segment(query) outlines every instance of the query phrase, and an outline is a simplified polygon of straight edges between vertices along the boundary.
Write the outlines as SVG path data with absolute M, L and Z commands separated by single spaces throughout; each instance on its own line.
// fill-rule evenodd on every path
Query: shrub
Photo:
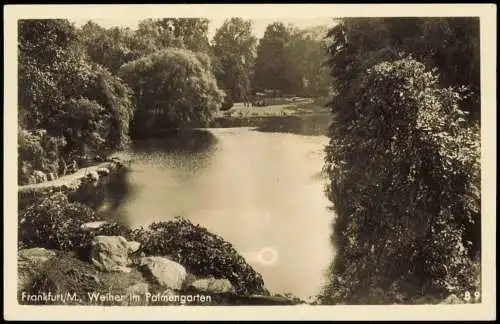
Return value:
M 79 203 L 71 202 L 68 199 L 63 193 L 57 193 L 36 204 L 29 207 L 24 211 L 19 220 L 18 232 L 20 248 L 43 247 L 48 249 L 65 250 L 78 250 L 82 248 L 86 248 L 90 242 L 91 235 L 80 230 L 80 226 L 84 223 L 98 220 L 95 214 L 88 206 Z
M 334 117 L 329 129 L 330 141 L 327 147 L 326 169 L 330 179 L 328 194 L 336 209 L 335 242 L 338 252 L 331 270 L 331 282 L 325 289 L 323 302 L 369 303 L 406 302 L 418 296 L 432 296 L 440 298 L 452 293 L 460 294 L 465 290 L 474 291 L 473 287 L 477 284 L 477 273 L 474 269 L 474 258 L 478 257 L 480 248 L 479 145 L 479 126 L 467 127 L 464 117 L 466 113 L 457 107 L 461 96 L 451 88 L 439 89 L 437 75 L 426 70 L 424 65 L 410 58 L 377 64 L 361 75 L 338 95 L 353 105 L 332 106 Z
M 66 144 L 66 143 L 63 137 L 57 137 L 49 136 L 44 129 L 38 129 L 30 131 L 22 129 L 18 133 L 18 183 L 22 185 L 30 182 L 30 178 L 35 170 L 41 171 L 45 173 L 52 173 L 55 175 L 59 175 L 59 155 L 60 151 Z
M 147 255 L 158 255 L 165 256 L 185 266 L 187 271 L 197 276 L 212 276 L 218 278 L 226 278 L 232 283 L 238 293 L 243 294 L 262 293 L 264 283 L 260 274 L 253 270 L 231 245 L 220 237 L 211 233 L 207 229 L 193 224 L 189 221 L 182 218 L 178 218 L 168 222 L 160 222 L 151 224 L 147 229 L 134 230 L 129 239 L 140 242 L 142 251 Z

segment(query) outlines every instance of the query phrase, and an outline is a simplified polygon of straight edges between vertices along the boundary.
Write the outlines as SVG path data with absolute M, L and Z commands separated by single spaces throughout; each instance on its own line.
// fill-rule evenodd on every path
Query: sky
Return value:
M 267 26 L 268 25 L 276 21 L 281 21 L 286 25 L 291 23 L 300 28 L 304 28 L 321 25 L 331 25 L 334 19 L 330 18 L 319 17 L 317 18 L 258 18 L 252 19 L 253 23 L 254 35 L 258 38 L 262 37 Z M 133 29 L 137 28 L 138 22 L 143 19 L 132 20 L 128 18 L 127 19 L 115 18 L 94 18 L 92 21 L 106 28 L 117 26 L 129 27 Z M 210 40 L 212 39 L 217 28 L 221 26 L 226 18 L 209 18 L 210 20 L 208 35 Z M 87 22 L 89 19 L 73 18 L 68 19 L 74 23 L 79 27 Z

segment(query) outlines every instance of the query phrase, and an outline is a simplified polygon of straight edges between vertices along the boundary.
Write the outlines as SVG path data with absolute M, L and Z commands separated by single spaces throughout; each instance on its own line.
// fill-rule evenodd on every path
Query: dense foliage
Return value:
M 333 28 L 329 32 L 331 43 L 329 47 L 331 51 L 330 62 L 332 76 L 335 81 L 335 87 L 342 91 L 342 87 L 351 87 L 355 78 L 367 68 L 377 63 L 389 60 L 394 60 L 396 54 L 403 53 L 409 54 L 430 68 L 437 68 L 439 73 L 439 84 L 444 87 L 452 86 L 457 87 L 463 100 L 461 104 L 462 109 L 470 112 L 469 117 L 474 120 L 479 120 L 480 114 L 480 58 L 479 35 L 479 18 L 463 18 L 459 17 L 437 18 L 427 18 L 420 17 L 403 19 L 387 18 L 363 18 L 343 19 Z
M 242 101 L 250 97 L 251 93 L 251 75 L 254 63 L 255 47 L 257 40 L 252 34 L 252 21 L 239 18 L 232 18 L 225 21 L 223 25 L 217 30 L 212 42 L 214 55 L 215 74 L 220 86 L 226 92 L 227 97 L 225 102 L 230 103 L 236 101 Z
M 52 174 L 57 175 L 60 171 L 60 151 L 66 144 L 64 137 L 55 137 L 48 135 L 44 129 L 38 129 L 31 131 L 20 129 L 18 132 L 18 139 L 19 143 L 18 150 L 19 157 L 18 174 L 18 181 L 21 183 L 36 183 L 38 179 L 35 178 L 34 171 L 37 170 L 41 171 L 47 174 Z
M 76 250 L 88 247 L 91 238 L 89 234 L 80 230 L 80 226 L 85 223 L 98 220 L 92 209 L 85 205 L 75 202 L 70 202 L 66 196 L 62 193 L 57 193 L 27 208 L 19 218 L 18 231 L 18 240 L 21 248 L 42 247 L 49 249 L 66 250 Z
M 224 94 L 218 87 L 216 81 L 211 72 L 211 66 L 209 57 L 202 53 L 197 53 L 182 49 L 166 49 L 123 65 L 120 70 L 120 74 L 130 85 L 134 89 L 136 102 L 138 107 L 136 125 L 150 129 L 159 129 L 205 125 L 212 119 L 213 115 L 220 107 Z
M 345 19 L 343 23 L 333 29 L 334 42 L 330 48 L 332 72 L 338 93 L 331 106 L 333 116 L 329 132 L 330 141 L 327 147 L 326 170 L 329 176 L 328 196 L 335 206 L 337 216 L 333 239 L 338 252 L 331 268 L 331 281 L 325 288 L 322 299 L 327 303 L 375 303 L 414 302 L 422 296 L 439 299 L 451 293 L 463 296 L 464 292 L 479 289 L 479 273 L 478 262 L 481 244 L 480 226 L 480 141 L 479 126 L 470 115 L 470 89 L 474 89 L 473 78 L 462 84 L 462 79 L 452 79 L 455 87 L 442 86 L 447 83 L 434 70 L 429 71 L 424 64 L 411 57 L 401 57 L 399 45 L 411 43 L 410 38 L 417 39 L 420 25 L 411 20 L 371 19 Z M 444 28 L 449 25 L 468 26 L 469 20 L 453 20 L 447 21 L 416 21 L 423 25 Z M 444 74 L 451 75 L 450 61 L 443 65 Z M 444 49 L 437 47 L 433 52 L 457 50 L 453 45 Z M 455 43 L 467 41 L 468 37 L 461 34 L 464 38 L 456 38 Z M 408 23 L 409 28 L 400 28 L 404 22 Z M 436 65 L 441 72 L 442 66 L 435 61 Z
M 50 171 L 59 174 L 56 169 L 46 165 L 57 165 L 61 162 L 68 163 L 83 156 L 94 156 L 106 151 L 119 148 L 126 144 L 128 137 L 128 127 L 132 114 L 132 104 L 130 98 L 130 89 L 117 77 L 104 68 L 89 61 L 79 48 L 76 30 L 67 20 L 20 20 L 19 25 L 19 111 L 20 136 L 19 149 L 19 169 L 28 173 L 20 173 L 19 180 L 23 185 L 35 170 L 45 172 Z M 47 148 L 43 143 L 35 149 L 37 138 L 27 136 L 38 129 L 46 132 L 44 143 L 52 142 Z M 43 164 L 28 157 L 34 149 L 38 150 L 35 159 L 44 160 Z
M 327 32 L 327 26 L 319 26 L 311 28 L 300 29 L 292 25 L 286 27 L 283 23 L 275 22 L 267 27 L 263 38 L 259 40 L 253 78 L 253 88 L 258 91 L 271 90 L 286 94 L 293 94 L 316 97 L 328 94 L 330 89 L 330 81 L 328 77 L 328 70 L 323 65 L 327 51 L 327 43 L 325 39 Z

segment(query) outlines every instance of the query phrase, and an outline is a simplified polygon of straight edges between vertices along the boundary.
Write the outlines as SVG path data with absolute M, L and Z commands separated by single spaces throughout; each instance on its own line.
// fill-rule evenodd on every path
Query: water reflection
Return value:
M 119 212 L 122 204 L 132 193 L 133 195 L 132 188 L 128 184 L 128 176 L 129 174 L 125 168 L 121 168 L 108 176 L 100 178 L 98 182 L 90 183 L 85 183 L 80 186 L 78 190 L 69 197 L 71 199 L 88 205 L 95 209 L 100 216 L 107 220 L 120 221 L 120 216 Z

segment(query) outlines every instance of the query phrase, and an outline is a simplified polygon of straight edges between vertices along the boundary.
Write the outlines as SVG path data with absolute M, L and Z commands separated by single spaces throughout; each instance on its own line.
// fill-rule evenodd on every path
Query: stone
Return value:
M 48 250 L 44 248 L 31 248 L 27 249 L 19 250 L 18 257 L 19 262 L 30 262 L 43 263 L 47 261 L 56 255 L 55 251 Z
M 128 241 L 129 253 L 133 253 L 139 250 L 141 244 L 138 242 L 132 241 Z
M 36 169 L 33 173 L 33 175 L 35 178 L 37 183 L 46 182 L 47 180 L 47 176 L 44 172 L 37 170 Z
M 99 167 L 96 171 L 99 176 L 105 176 L 109 175 L 110 172 L 109 169 L 108 169 L 104 167 L 100 168 Z
M 121 236 L 100 236 L 100 235 L 93 238 L 91 246 L 91 262 L 102 271 L 113 272 L 115 271 L 120 272 L 130 272 L 130 268 L 127 266 L 131 265 L 131 260 L 129 256 L 130 250 L 129 242 Z
M 51 172 L 47 174 L 47 177 L 48 181 L 52 181 L 56 179 L 56 177 L 54 173 Z
M 100 229 L 100 228 L 109 223 L 106 221 L 97 221 L 93 222 L 90 222 L 82 224 L 80 227 L 83 231 L 92 231 Z
M 56 256 L 56 252 L 43 248 L 30 248 L 18 251 L 18 290 L 22 291 L 27 288 L 27 286 L 38 273 L 41 267 L 48 261 Z
M 154 256 L 150 257 L 142 257 L 139 263 L 140 267 L 144 274 L 152 279 L 161 286 L 177 290 L 181 289 L 182 286 L 187 274 L 185 268 L 180 264 L 163 257 Z
M 91 181 L 98 181 L 99 179 L 99 175 L 96 171 L 93 171 L 89 172 L 86 176 L 86 178 L 90 180 Z
M 210 293 L 234 293 L 234 288 L 228 279 L 224 279 L 206 278 L 204 279 L 200 279 L 193 282 L 190 286 L 194 288 L 199 291 Z
M 37 183 L 37 179 L 34 175 L 30 175 L 28 178 L 27 184 L 35 184 Z

